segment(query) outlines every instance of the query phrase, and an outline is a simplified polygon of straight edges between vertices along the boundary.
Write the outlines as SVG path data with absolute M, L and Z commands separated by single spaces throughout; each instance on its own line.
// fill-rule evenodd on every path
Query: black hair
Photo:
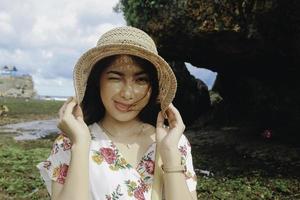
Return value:
M 86 89 L 84 97 L 81 106 L 83 113 L 85 124 L 89 125 L 95 122 L 99 122 L 103 118 L 105 113 L 105 109 L 100 95 L 100 83 L 99 79 L 104 70 L 113 62 L 117 55 L 113 55 L 115 56 L 110 56 L 100 60 L 93 67 L 87 81 Z M 146 60 L 136 56 L 132 56 L 133 60 L 139 64 L 145 71 L 149 77 L 150 84 L 152 89 L 151 95 L 148 103 L 140 112 L 138 116 L 143 123 L 148 123 L 155 126 L 156 120 L 157 115 L 160 110 L 160 104 L 157 99 L 159 92 L 158 80 L 157 71 L 153 64 Z

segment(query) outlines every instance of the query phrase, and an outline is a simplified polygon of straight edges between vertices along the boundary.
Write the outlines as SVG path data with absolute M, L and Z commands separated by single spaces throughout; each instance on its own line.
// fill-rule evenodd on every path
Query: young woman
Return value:
M 183 133 L 185 126 L 177 109 L 173 106 L 172 101 L 175 95 L 177 85 L 175 76 L 169 65 L 158 55 L 154 42 L 144 31 L 131 27 L 121 27 L 110 30 L 99 39 L 97 46 L 89 50 L 81 56 L 74 69 L 74 82 L 76 97 L 69 98 L 59 111 L 59 121 L 58 128 L 62 131 L 55 141 L 50 156 L 46 161 L 39 163 L 38 167 L 53 200 L 129 200 L 133 199 L 142 200 L 193 200 L 197 199 L 196 189 L 197 181 L 193 165 L 190 144 Z

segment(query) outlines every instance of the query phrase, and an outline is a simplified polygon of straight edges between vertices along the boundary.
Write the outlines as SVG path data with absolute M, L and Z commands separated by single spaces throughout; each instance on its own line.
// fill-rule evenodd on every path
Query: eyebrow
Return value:
M 108 71 L 107 74 L 111 74 L 109 73 L 116 74 L 122 76 L 124 76 L 124 73 L 123 73 L 119 71 L 118 71 L 110 70 L 112 71 Z M 136 76 L 145 74 L 146 75 L 148 74 L 144 71 L 141 71 L 134 74 Z

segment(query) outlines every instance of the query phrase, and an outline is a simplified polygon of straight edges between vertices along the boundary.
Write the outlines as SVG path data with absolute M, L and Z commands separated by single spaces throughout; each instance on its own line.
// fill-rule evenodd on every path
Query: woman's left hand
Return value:
M 178 148 L 178 143 L 185 129 L 185 126 L 179 112 L 174 106 L 172 103 L 171 103 L 166 111 L 167 118 L 169 126 L 169 127 L 165 126 L 164 123 L 164 117 L 163 117 L 161 112 L 160 111 L 157 118 L 156 131 L 156 140 L 158 144 L 158 149 L 161 155 L 164 165 L 178 165 L 180 161 L 180 154 Z

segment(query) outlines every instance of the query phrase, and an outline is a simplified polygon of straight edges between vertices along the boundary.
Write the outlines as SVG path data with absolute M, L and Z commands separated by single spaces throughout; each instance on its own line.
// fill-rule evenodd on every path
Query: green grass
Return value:
M 50 199 L 48 195 L 43 182 L 40 177 L 38 170 L 35 166 L 40 162 L 46 159 L 50 152 L 50 149 L 53 141 L 48 139 L 32 141 L 16 141 L 10 136 L 5 136 L 1 135 L 0 146 L 0 172 L 1 176 L 0 181 L 0 199 L 29 199 L 27 200 Z
M 15 141 L 13 138 L 14 134 L 0 133 L 0 200 L 18 199 L 38 200 L 50 200 L 47 192 L 36 165 L 47 158 L 50 152 L 54 138 L 43 139 L 32 141 Z M 0 97 L 0 104 L 4 104 L 9 108 L 9 112 L 7 116 L 0 116 L 0 125 L 36 120 L 47 119 L 58 117 L 58 111 L 64 102 L 60 101 L 51 101 L 28 99 L 28 100 L 20 98 L 6 98 Z
M 28 100 L 21 98 L 6 98 L 0 97 L 0 105 L 2 104 L 6 105 L 9 109 L 9 113 L 6 117 L 0 116 L 0 125 L 11 123 L 25 122 L 26 121 L 42 119 L 47 119 L 55 117 L 58 117 L 58 111 L 61 106 L 62 106 L 63 102 L 61 101 L 55 101 L 49 100 L 49 101 L 33 99 L 28 99 Z
M 245 177 L 223 178 L 219 177 L 214 179 L 210 178 L 204 181 L 199 181 L 199 185 L 198 190 L 200 195 L 199 196 L 200 199 L 272 199 L 276 200 L 287 199 L 295 199 L 300 198 L 299 193 L 292 193 L 298 189 L 295 184 L 299 184 L 298 180 L 292 179 L 281 179 L 271 178 L 267 179 L 259 177 Z
M 212 176 L 206 176 L 202 175 L 198 176 L 198 185 L 197 190 L 199 199 L 210 199 L 215 200 L 224 199 L 254 199 L 282 200 L 287 199 L 291 200 L 300 199 L 300 188 L 299 171 L 288 163 L 283 168 L 279 168 L 283 163 L 274 163 L 264 164 L 257 158 L 246 158 L 229 148 L 214 146 L 193 146 L 193 152 L 194 164 L 196 168 L 205 169 L 215 174 Z
M 195 169 L 204 169 L 213 172 L 214 176 L 207 177 L 198 173 L 198 182 L 197 191 L 199 199 L 220 200 L 220 199 L 239 200 L 258 199 L 279 200 L 292 199 L 290 200 L 300 199 L 300 192 L 299 167 L 295 163 L 299 162 L 299 149 L 293 148 L 291 150 L 283 145 L 275 146 L 270 143 L 266 144 L 260 144 L 247 140 L 239 149 L 235 143 L 227 144 L 222 144 L 213 138 L 209 139 L 198 136 L 202 142 L 193 143 L 193 157 Z M 15 141 L 12 134 L 5 134 L 0 132 L 0 200 L 18 199 L 33 200 L 50 200 L 47 191 L 36 166 L 40 162 L 46 159 L 50 152 L 53 141 L 53 137 L 31 141 Z M 17 122 L 38 119 L 43 119 L 55 117 L 59 108 L 64 102 L 32 100 L 26 101 L 23 99 L 0 99 L 0 104 L 5 103 L 11 111 L 4 122 L 4 117 L 0 118 L 2 124 L 10 122 Z

